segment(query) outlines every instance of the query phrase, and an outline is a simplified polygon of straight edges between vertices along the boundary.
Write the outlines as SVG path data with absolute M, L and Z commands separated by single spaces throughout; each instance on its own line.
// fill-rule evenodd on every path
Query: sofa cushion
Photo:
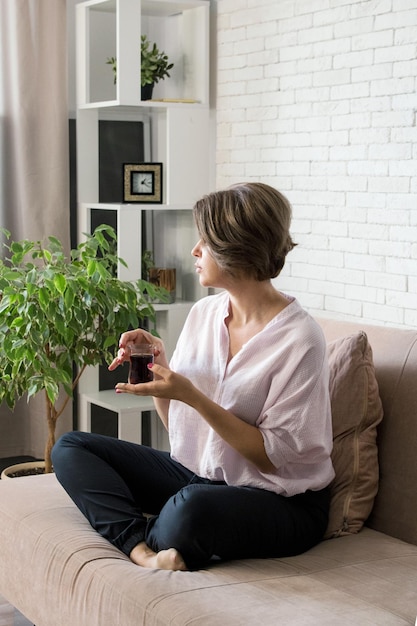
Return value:
M 372 350 L 365 333 L 361 331 L 328 343 L 328 353 L 330 372 L 330 391 L 332 412 L 334 445 L 332 455 L 332 459 L 336 475 L 331 485 L 331 501 L 329 521 L 325 537 L 329 538 L 359 532 L 371 511 L 377 490 L 379 477 L 376 438 L 376 427 L 383 417 L 383 412 L 373 362 Z

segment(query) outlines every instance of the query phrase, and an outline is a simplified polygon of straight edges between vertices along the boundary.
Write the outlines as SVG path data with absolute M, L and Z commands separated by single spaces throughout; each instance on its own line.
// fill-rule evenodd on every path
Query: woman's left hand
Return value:
M 118 383 L 115 388 L 117 393 L 129 393 L 140 396 L 151 396 L 159 398 L 174 399 L 186 402 L 192 393 L 194 388 L 190 380 L 183 376 L 174 372 L 170 369 L 154 363 L 151 369 L 154 374 L 154 380 L 147 383 L 132 384 L 128 383 Z

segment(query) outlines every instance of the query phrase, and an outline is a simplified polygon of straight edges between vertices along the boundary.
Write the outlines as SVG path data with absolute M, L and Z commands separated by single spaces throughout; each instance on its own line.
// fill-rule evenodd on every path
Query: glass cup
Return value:
M 153 381 L 153 372 L 148 368 L 148 364 L 154 363 L 154 345 L 146 343 L 132 343 L 127 345 L 129 352 L 130 360 L 128 380 L 129 384 L 137 384 Z

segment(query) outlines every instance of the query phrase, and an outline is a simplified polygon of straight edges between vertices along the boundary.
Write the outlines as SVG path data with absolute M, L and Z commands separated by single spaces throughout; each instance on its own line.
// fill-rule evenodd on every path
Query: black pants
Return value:
M 213 556 L 227 559 L 280 557 L 294 555 L 306 551 L 322 539 L 327 526 L 329 502 L 329 490 L 311 491 L 288 498 L 265 490 L 248 487 L 234 487 L 200 478 L 172 459 L 169 453 L 104 436 L 81 432 L 72 432 L 62 436 L 53 449 L 53 463 L 56 476 L 70 496 L 95 529 L 127 555 L 140 542 L 145 541 L 155 552 L 172 547 L 179 551 L 189 569 L 198 569 L 206 565 Z M 154 515 L 149 519 L 144 516 L 144 512 Z

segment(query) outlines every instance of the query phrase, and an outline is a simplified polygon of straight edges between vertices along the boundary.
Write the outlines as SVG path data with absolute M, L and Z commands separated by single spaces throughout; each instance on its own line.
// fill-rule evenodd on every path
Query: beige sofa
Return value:
M 372 376 L 372 363 L 356 369 L 362 379 L 346 377 L 338 387 L 343 392 L 345 413 L 336 427 L 339 448 L 352 452 L 353 469 L 342 465 L 342 471 L 354 471 L 342 486 L 343 502 L 335 495 L 335 509 L 329 535 L 333 536 L 305 554 L 290 558 L 217 563 L 199 572 L 174 572 L 147 570 L 138 567 L 94 532 L 51 475 L 0 481 L 0 592 L 37 626 L 169 626 L 328 625 L 414 625 L 417 612 L 417 332 L 321 320 L 327 338 L 340 357 L 334 376 L 343 378 L 343 367 L 349 360 L 340 348 L 339 337 L 356 336 L 359 328 L 364 330 L 371 343 L 384 416 L 378 427 L 378 400 L 368 383 Z M 380 479 L 378 493 L 374 502 L 376 457 L 374 450 L 376 427 L 378 432 Z M 362 406 L 363 417 L 355 424 L 347 424 L 357 399 Z M 359 334 L 359 349 L 364 355 L 364 335 Z M 371 514 L 362 530 L 360 516 L 366 517 L 371 508 Z M 374 414 L 370 424 L 367 419 L 371 403 Z M 343 508 L 342 524 L 337 520 Z M 364 490 L 358 485 L 363 478 Z

